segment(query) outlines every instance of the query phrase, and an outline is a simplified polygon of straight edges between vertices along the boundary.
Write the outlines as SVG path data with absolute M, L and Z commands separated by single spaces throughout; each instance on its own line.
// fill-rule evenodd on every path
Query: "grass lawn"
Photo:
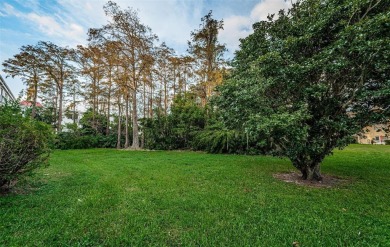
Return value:
M 390 246 L 390 146 L 364 145 L 353 145 L 342 151 L 337 151 L 323 162 L 323 173 L 340 177 L 349 181 L 332 188 L 315 188 L 302 186 L 277 180 L 272 174 L 295 170 L 287 160 L 261 156 L 214 155 L 194 152 L 136 151 L 123 151 L 104 149 L 56 151 L 52 154 L 51 166 L 40 170 L 28 186 L 32 187 L 28 193 L 0 196 L 0 246 L 292 246 L 293 241 L 299 242 L 299 246 Z

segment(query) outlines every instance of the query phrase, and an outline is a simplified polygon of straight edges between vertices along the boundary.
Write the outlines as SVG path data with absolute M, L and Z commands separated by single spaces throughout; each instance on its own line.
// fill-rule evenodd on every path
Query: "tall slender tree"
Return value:
M 13 77 L 17 76 L 22 78 L 23 81 L 27 84 L 28 90 L 27 100 L 31 102 L 32 108 L 31 117 L 35 119 L 36 113 L 36 108 L 38 93 L 38 89 L 43 79 L 43 75 L 42 62 L 39 55 L 39 50 L 36 46 L 30 45 L 20 47 L 20 53 L 17 54 L 12 58 L 5 60 L 3 64 L 4 68 L 3 71 L 10 76 Z
M 41 68 L 45 73 L 48 78 L 54 82 L 57 90 L 58 107 L 57 128 L 57 132 L 61 132 L 62 128 L 63 112 L 64 92 L 66 84 L 74 80 L 74 69 L 71 63 L 72 57 L 71 50 L 67 48 L 60 47 L 53 43 L 49 42 L 40 41 L 37 47 L 39 50 L 39 56 L 42 61 L 42 66 Z
M 156 64 L 155 62 L 156 69 L 155 69 L 157 77 L 161 86 L 161 88 L 162 94 L 164 98 L 163 102 L 164 108 L 164 114 L 167 115 L 169 103 L 170 86 L 172 81 L 174 80 L 174 74 L 172 73 L 172 69 L 173 67 L 171 62 L 171 58 L 172 58 L 174 54 L 174 50 L 170 48 L 164 43 L 163 43 L 157 48 L 156 49 Z
M 104 71 L 103 50 L 101 46 L 97 45 L 89 45 L 85 47 L 80 45 L 78 45 L 75 54 L 74 59 L 79 66 L 79 74 L 84 77 L 88 80 L 84 86 L 84 95 L 87 103 L 88 101 L 92 110 L 92 129 L 97 127 L 95 119 L 95 115 L 99 114 L 101 93 L 103 93 L 102 85 L 102 80 L 104 75 Z
M 151 58 L 151 51 L 153 46 L 153 42 L 158 38 L 152 33 L 150 28 L 141 23 L 137 12 L 130 8 L 123 10 L 115 3 L 110 0 L 104 7 L 105 14 L 112 19 L 109 22 L 109 23 L 100 28 L 89 30 L 89 39 L 92 41 L 113 41 L 120 46 L 118 50 L 120 51 L 123 57 L 123 66 L 126 66 L 129 73 L 129 78 L 128 85 L 132 107 L 132 116 L 133 142 L 131 147 L 134 149 L 139 149 L 138 110 L 137 92 L 142 83 L 142 73 L 152 59 Z
M 119 57 L 117 48 L 118 46 L 113 42 L 105 42 L 103 45 L 103 61 L 105 69 L 106 78 L 106 82 L 104 83 L 105 87 L 105 94 L 107 105 L 107 109 L 106 114 L 108 124 L 110 120 L 111 116 L 111 111 L 112 103 L 111 103 L 113 96 L 113 89 L 114 85 L 115 69 L 116 68 L 118 63 L 119 63 Z M 107 126 L 106 133 L 107 136 L 109 134 L 109 123 Z
M 191 41 L 188 42 L 189 47 L 188 51 L 194 58 L 197 63 L 197 73 L 200 79 L 200 83 L 198 85 L 198 92 L 204 106 L 211 95 L 217 81 L 216 76 L 221 66 L 224 62 L 223 56 L 225 51 L 227 51 L 226 46 L 218 41 L 218 37 L 219 31 L 223 29 L 223 20 L 220 21 L 213 19 L 211 11 L 201 19 L 202 22 L 199 29 L 191 32 Z

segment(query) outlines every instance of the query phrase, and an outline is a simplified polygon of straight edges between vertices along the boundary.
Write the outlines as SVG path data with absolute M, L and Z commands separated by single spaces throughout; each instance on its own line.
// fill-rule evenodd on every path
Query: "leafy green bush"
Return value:
M 176 149 L 191 149 L 191 143 L 196 133 L 204 128 L 206 124 L 206 112 L 204 108 L 197 105 L 195 101 L 194 96 L 190 94 L 178 95 L 174 100 L 170 114 L 166 115 L 162 111 L 157 111 L 153 119 L 145 119 L 142 127 L 145 138 L 145 147 L 149 149 L 171 150 Z
M 64 150 L 69 149 L 77 149 L 100 148 L 115 148 L 117 144 L 117 124 L 111 125 L 111 128 L 108 128 L 107 118 L 103 115 L 98 113 L 93 113 L 91 109 L 90 109 L 85 112 L 80 120 L 80 124 L 74 123 L 70 123 L 66 124 L 65 131 L 59 133 L 56 137 L 55 148 Z M 125 137 L 121 134 L 121 143 L 125 143 Z M 122 129 L 124 129 L 124 125 L 122 120 Z M 129 131 L 131 133 L 131 127 Z M 108 135 L 107 132 L 111 132 Z
M 100 148 L 115 148 L 116 146 L 117 138 L 116 133 L 111 134 L 107 136 L 100 134 L 92 135 L 90 134 L 86 135 L 82 135 L 77 132 L 73 133 L 74 132 L 63 132 L 59 134 L 58 133 L 55 147 L 59 149 L 64 149 L 62 150 L 71 149 L 77 149 Z
M 40 166 L 48 164 L 49 153 L 53 135 L 50 126 L 42 122 L 32 119 L 28 116 L 23 115 L 20 107 L 16 104 L 12 105 L 4 105 L 0 106 L 0 187 L 5 185 L 9 186 L 11 181 L 22 175 L 26 175 L 36 168 Z
M 385 140 L 385 145 L 390 145 L 390 140 Z
M 199 131 L 195 134 L 193 140 L 191 144 L 192 148 L 196 150 L 202 150 L 211 153 L 219 153 L 242 154 L 262 154 L 267 153 L 267 148 L 263 145 L 259 145 L 261 144 L 258 139 L 253 137 L 253 136 L 240 131 L 233 130 L 229 130 L 220 126 L 211 126 L 204 130 Z

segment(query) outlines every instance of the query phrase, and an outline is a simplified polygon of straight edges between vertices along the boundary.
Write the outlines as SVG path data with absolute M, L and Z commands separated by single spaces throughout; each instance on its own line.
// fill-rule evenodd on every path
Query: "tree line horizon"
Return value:
M 72 114 L 81 100 L 80 95 L 86 99 L 85 105 L 92 110 L 92 115 L 104 112 L 109 123 L 112 110 L 116 111 L 120 118 L 121 114 L 126 116 L 126 127 L 130 116 L 133 128 L 132 148 L 139 149 L 138 134 L 138 119 L 141 112 L 143 118 L 152 117 L 155 108 L 163 111 L 166 116 L 173 98 L 178 94 L 185 94 L 189 91 L 195 92 L 201 101 L 202 106 L 206 105 L 207 100 L 216 84 L 221 83 L 224 70 L 223 52 L 226 51 L 225 45 L 220 45 L 217 38 L 219 30 L 223 28 L 223 21 L 213 20 L 211 11 L 201 19 L 202 23 L 199 30 L 191 32 L 192 40 L 188 42 L 188 49 L 189 55 L 178 56 L 173 49 L 169 47 L 163 42 L 158 46 L 154 45 L 158 38 L 149 27 L 141 23 L 137 12 L 130 7 L 122 9 L 115 2 L 109 1 L 103 8 L 106 14 L 111 20 L 105 25 L 99 28 L 90 28 L 88 32 L 88 46 L 78 45 L 76 49 L 61 47 L 49 41 L 40 41 L 35 45 L 27 45 L 20 48 L 21 52 L 3 63 L 5 73 L 12 77 L 19 76 L 27 86 L 26 96 L 28 101 L 32 102 L 32 117 L 34 118 L 37 110 L 35 106 L 39 95 L 46 106 L 52 107 L 57 132 L 61 132 L 64 112 L 64 101 L 66 96 L 68 102 L 65 111 Z M 128 138 L 126 138 L 125 148 L 129 147 Z M 138 109 L 141 101 L 143 110 Z

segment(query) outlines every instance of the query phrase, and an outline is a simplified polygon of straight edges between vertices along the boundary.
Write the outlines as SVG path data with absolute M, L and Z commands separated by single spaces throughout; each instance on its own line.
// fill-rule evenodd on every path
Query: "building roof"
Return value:
M 20 104 L 21 106 L 25 106 L 30 107 L 32 106 L 32 103 L 33 102 L 29 101 L 23 100 L 25 101 L 21 101 Z M 36 103 L 36 107 L 43 107 L 43 105 L 41 103 L 37 102 Z

